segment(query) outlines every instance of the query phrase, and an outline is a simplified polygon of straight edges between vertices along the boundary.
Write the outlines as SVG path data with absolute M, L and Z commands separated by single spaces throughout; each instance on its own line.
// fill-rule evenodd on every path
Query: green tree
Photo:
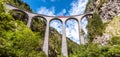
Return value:
M 99 36 L 102 35 L 104 29 L 104 25 L 101 18 L 100 17 L 97 13 L 94 13 L 93 16 L 93 18 L 89 18 L 88 21 L 87 30 L 88 28 L 88 38 L 91 43 L 93 39 L 97 37 L 95 36 Z

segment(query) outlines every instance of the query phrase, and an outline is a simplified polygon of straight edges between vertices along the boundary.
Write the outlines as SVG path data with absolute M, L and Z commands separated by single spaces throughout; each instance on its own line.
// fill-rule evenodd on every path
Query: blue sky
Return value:
M 33 11 L 34 12 L 39 14 L 43 14 L 51 16 L 67 16 L 74 15 L 83 14 L 85 10 L 86 5 L 88 1 L 89 0 L 22 0 L 25 2 L 30 5 L 30 7 Z M 77 21 L 73 20 L 75 19 L 71 19 L 67 21 L 66 26 L 66 36 L 68 37 L 74 41 L 78 43 L 79 43 L 78 30 L 78 25 Z M 59 33 L 63 33 L 60 31 L 62 31 L 61 27 L 62 25 L 59 20 L 55 20 L 51 21 L 50 25 L 52 28 L 54 24 L 54 28 L 56 28 Z M 83 19 L 82 22 L 83 25 L 83 29 L 87 35 L 87 30 L 85 28 L 87 23 L 86 19 Z

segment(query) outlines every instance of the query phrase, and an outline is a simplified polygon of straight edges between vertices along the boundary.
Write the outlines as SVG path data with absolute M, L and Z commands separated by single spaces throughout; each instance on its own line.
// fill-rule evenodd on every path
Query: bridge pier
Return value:
M 83 34 L 82 35 L 82 30 L 81 19 L 78 23 L 79 25 L 78 29 L 79 27 L 79 33 L 80 37 L 79 35 L 80 40 L 80 44 L 84 44 L 83 45 L 85 44 L 85 40 Z
M 68 57 L 67 44 L 66 36 L 66 32 L 65 21 L 63 21 L 62 30 L 62 52 L 63 56 Z
M 32 20 L 32 17 L 34 16 L 29 16 L 28 19 L 27 26 L 30 28 Z
M 43 46 L 43 48 L 42 48 L 45 53 L 47 56 L 48 57 L 49 56 L 48 52 L 49 48 L 48 50 L 49 40 L 49 22 L 51 22 L 47 20 L 47 22 L 45 34 Z

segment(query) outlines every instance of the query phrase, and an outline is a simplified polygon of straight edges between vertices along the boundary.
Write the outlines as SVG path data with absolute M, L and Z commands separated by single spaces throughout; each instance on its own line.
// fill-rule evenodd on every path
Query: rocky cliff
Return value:
M 98 35 L 93 38 L 93 42 L 98 43 L 102 45 L 104 45 L 108 43 L 108 40 L 114 36 L 119 36 L 120 35 L 119 32 L 120 34 L 119 27 L 120 29 L 119 24 L 120 20 L 119 22 L 120 16 L 120 0 L 93 0 L 91 1 L 89 0 L 89 2 L 86 8 L 86 12 L 91 11 L 93 11 L 97 13 L 100 17 L 100 18 L 102 21 L 104 25 L 101 32 L 103 34 L 99 35 Z M 89 26 L 88 30 L 90 28 Z M 90 30 L 89 32 L 91 32 Z

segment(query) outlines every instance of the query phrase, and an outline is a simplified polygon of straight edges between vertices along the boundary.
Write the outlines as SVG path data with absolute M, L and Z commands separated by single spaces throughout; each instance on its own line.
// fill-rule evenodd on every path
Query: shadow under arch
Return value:
M 73 17 L 70 17 L 66 19 L 65 23 L 65 25 L 67 21 L 72 19 L 78 22 L 80 21 L 78 19 Z
M 62 32 L 62 21 L 58 18 L 54 18 L 52 19 L 51 19 L 49 23 L 50 23 L 49 26 L 50 24 L 50 29 L 49 34 L 50 32 L 49 37 L 49 51 L 48 54 L 49 52 L 49 57 L 59 57 L 57 56 L 63 54 L 61 52 L 62 38 L 62 34 L 61 36 Z
M 13 9 L 9 11 L 9 12 L 13 17 L 15 20 L 19 20 L 25 22 L 23 23 L 27 24 L 28 20 L 29 17 L 27 13 L 21 10 L 17 9 Z
M 33 31 L 40 32 L 41 29 L 42 31 L 43 27 L 45 31 L 46 27 L 46 23 L 47 21 L 44 17 L 40 16 L 36 16 L 32 17 L 32 18 L 31 22 L 30 27 Z
M 86 14 L 82 15 L 82 16 L 79 22 L 80 22 L 81 27 L 82 25 L 81 31 L 82 32 L 80 32 L 82 36 L 84 39 L 84 43 L 88 43 L 87 37 L 88 33 L 87 24 L 88 26 L 88 20 L 91 20 L 87 18 L 89 17 L 92 18 L 93 16 L 93 14 L 91 13 Z
M 34 16 L 31 21 L 30 26 L 31 30 L 36 33 L 38 34 L 36 35 L 39 39 L 38 42 L 39 40 L 39 45 L 40 45 L 38 49 L 38 50 L 42 51 L 42 47 L 44 42 L 45 33 L 46 27 L 46 22 L 47 22 L 45 18 L 41 16 Z
M 83 14 L 83 15 L 80 20 L 80 22 L 83 18 L 84 20 L 84 17 L 92 16 L 93 18 L 93 14 L 89 13 L 91 14 Z
M 47 19 L 43 16 L 37 15 L 31 18 L 34 19 L 35 17 L 39 17 L 43 19 L 47 22 Z
M 54 20 L 58 20 L 62 23 L 64 22 L 59 18 L 52 18 L 49 22 L 49 23 Z

